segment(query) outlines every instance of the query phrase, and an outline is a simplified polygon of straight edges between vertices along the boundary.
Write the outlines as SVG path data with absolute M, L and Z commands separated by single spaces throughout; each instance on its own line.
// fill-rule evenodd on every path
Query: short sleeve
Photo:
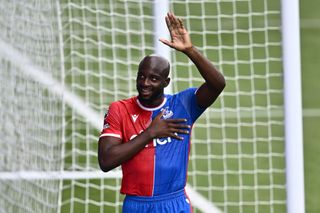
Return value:
M 102 137 L 109 136 L 116 137 L 122 139 L 121 125 L 120 112 L 120 111 L 116 103 L 117 102 L 113 102 L 109 107 L 104 117 L 104 121 L 103 128 L 100 135 L 100 139 Z
M 192 119 L 192 122 L 195 122 L 200 115 L 207 109 L 199 106 L 196 96 L 197 88 L 190 88 L 188 89 L 187 89 L 178 93 L 178 96 L 182 104 L 187 111 L 190 115 Z

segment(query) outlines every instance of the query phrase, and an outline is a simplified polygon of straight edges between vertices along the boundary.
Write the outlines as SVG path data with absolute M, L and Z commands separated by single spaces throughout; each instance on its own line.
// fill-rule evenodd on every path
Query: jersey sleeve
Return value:
M 100 134 L 100 138 L 102 137 L 109 136 L 116 137 L 122 139 L 123 135 L 122 136 L 121 126 L 120 111 L 116 103 L 117 102 L 115 102 L 111 104 L 104 117 L 104 121 L 103 128 Z
M 200 115 L 207 109 L 199 106 L 196 96 L 197 88 L 189 88 L 179 93 L 178 96 L 182 104 L 189 114 L 192 119 L 192 122 L 195 122 Z

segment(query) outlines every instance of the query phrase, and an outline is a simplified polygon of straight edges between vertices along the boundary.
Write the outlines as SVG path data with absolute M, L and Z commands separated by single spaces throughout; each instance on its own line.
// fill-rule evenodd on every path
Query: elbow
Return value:
M 99 161 L 99 165 L 100 169 L 104 172 L 107 172 L 113 169 L 114 167 L 107 162 L 101 159 L 97 160 Z
M 218 83 L 218 88 L 220 92 L 221 93 L 224 89 L 226 86 L 226 82 L 225 78 L 222 74 L 219 76 Z
M 113 169 L 111 166 L 107 166 L 100 163 L 99 162 L 100 169 L 104 172 L 108 172 Z
M 111 169 L 112 168 L 102 167 L 100 165 L 100 169 L 104 172 L 109 172 Z
M 226 86 L 226 81 L 224 77 L 225 76 L 222 76 L 221 85 L 221 93 L 223 91 Z
M 111 170 L 99 159 L 99 165 L 100 169 L 104 172 L 107 172 Z
M 219 94 L 223 91 L 226 86 L 226 81 L 224 76 L 220 73 L 216 73 L 216 75 L 214 76 L 212 76 L 212 78 L 207 80 L 206 83 L 210 89 L 211 90 Z
M 104 165 L 99 161 L 99 165 L 100 169 L 104 172 L 106 172 L 110 171 L 110 169 Z
M 211 88 L 220 94 L 224 89 L 226 86 L 226 81 L 223 75 L 221 75 L 218 80 L 215 84 L 213 84 Z

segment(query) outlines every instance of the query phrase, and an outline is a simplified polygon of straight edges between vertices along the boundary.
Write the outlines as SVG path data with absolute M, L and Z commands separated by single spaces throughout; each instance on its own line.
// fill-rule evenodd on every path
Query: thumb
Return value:
M 161 110 L 155 118 L 155 119 L 160 120 L 161 118 L 164 114 L 166 110 L 164 109 L 162 110 Z
M 159 41 L 160 41 L 164 44 L 172 48 L 173 47 L 172 42 L 169 41 L 163 38 L 160 38 Z
M 161 120 L 161 118 L 163 115 L 165 111 L 166 110 L 163 110 L 159 112 L 153 120 L 150 120 L 149 124 L 148 125 L 148 126 L 152 124 L 152 123 L 156 123 Z

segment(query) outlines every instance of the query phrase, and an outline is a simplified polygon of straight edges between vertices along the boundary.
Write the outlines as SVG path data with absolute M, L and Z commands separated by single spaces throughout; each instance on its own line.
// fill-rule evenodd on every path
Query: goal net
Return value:
M 50 0 L 7 1 L 0 0 L 0 111 L 1 121 L 0 128 L 2 135 L 0 142 L 0 212 L 121 212 L 123 197 L 119 192 L 121 177 L 119 168 L 105 174 L 99 170 L 97 158 L 97 142 L 105 111 L 111 102 L 136 95 L 135 79 L 139 61 L 146 55 L 154 53 L 154 18 L 153 1 L 139 1 L 125 0 L 113 1 L 91 0 L 60 1 Z M 184 1 L 174 0 L 169 3 L 170 10 L 183 19 L 195 46 L 214 63 L 226 77 L 227 85 L 222 95 L 199 119 L 193 128 L 188 178 L 188 187 L 195 212 L 286 212 L 283 99 L 280 18 L 280 3 L 276 1 L 233 0 L 220 0 Z M 192 63 L 183 54 L 170 50 L 172 68 L 172 92 L 177 92 L 186 88 L 200 86 L 203 80 Z

